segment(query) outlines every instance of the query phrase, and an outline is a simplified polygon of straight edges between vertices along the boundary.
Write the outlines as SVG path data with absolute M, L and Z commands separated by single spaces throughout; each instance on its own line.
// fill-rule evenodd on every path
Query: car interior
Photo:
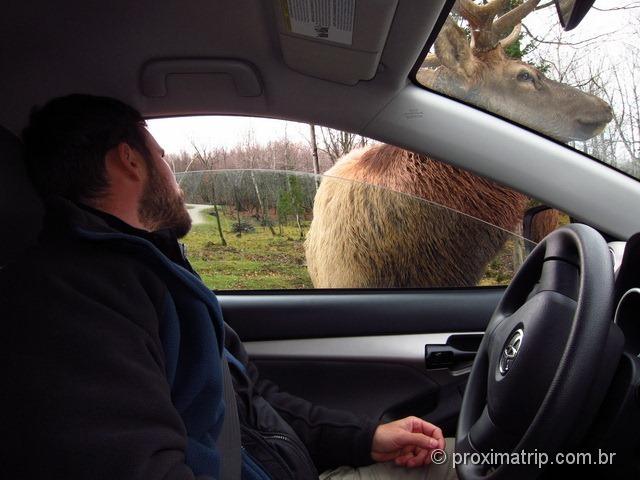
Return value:
M 44 211 L 22 165 L 20 133 L 33 106 L 72 92 L 111 96 L 135 106 L 147 119 L 199 115 L 227 115 L 265 117 L 312 123 L 350 132 L 419 152 L 505 185 L 568 213 L 576 224 L 556 230 L 534 248 L 508 287 L 405 289 L 332 289 L 217 292 L 226 322 L 237 331 L 261 373 L 287 391 L 321 405 L 355 411 L 386 422 L 415 414 L 441 427 L 460 452 L 552 450 L 616 452 L 615 464 L 595 466 L 604 478 L 637 478 L 640 473 L 640 253 L 639 180 L 533 130 L 416 84 L 415 75 L 455 4 L 450 0 L 342 0 L 354 9 L 349 40 L 326 41 L 292 31 L 289 8 L 305 2 L 270 0 L 167 2 L 83 2 L 72 0 L 61 4 L 42 1 L 6 4 L 0 19 L 0 101 L 0 220 L 0 267 L 12 261 L 36 241 Z M 548 478 L 580 468 L 461 464 L 456 473 L 464 480 L 487 478 Z M 518 365 L 502 358 L 508 346 L 520 349 Z

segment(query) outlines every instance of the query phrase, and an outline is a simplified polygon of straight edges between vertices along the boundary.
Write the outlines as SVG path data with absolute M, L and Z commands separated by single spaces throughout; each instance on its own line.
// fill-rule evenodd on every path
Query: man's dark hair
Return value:
M 146 123 L 138 111 L 118 100 L 106 97 L 75 94 L 54 99 L 41 108 L 33 109 L 28 126 L 22 131 L 25 148 L 25 160 L 29 174 L 37 190 L 43 198 L 58 195 L 74 201 L 89 200 L 99 198 L 108 186 L 105 167 L 105 154 L 120 143 L 126 143 L 141 153 L 146 161 L 150 156 L 142 130 Z

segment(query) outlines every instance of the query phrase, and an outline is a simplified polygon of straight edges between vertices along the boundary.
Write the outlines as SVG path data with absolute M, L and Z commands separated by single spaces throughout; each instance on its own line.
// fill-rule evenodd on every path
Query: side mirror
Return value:
M 595 0 L 555 0 L 556 7 L 559 19 L 562 26 L 565 31 L 573 30 L 583 19 L 592 6 Z
M 563 213 L 546 205 L 539 205 L 530 208 L 525 211 L 523 218 L 522 232 L 525 239 L 530 241 L 525 242 L 525 253 L 528 255 L 537 243 L 562 224 Z

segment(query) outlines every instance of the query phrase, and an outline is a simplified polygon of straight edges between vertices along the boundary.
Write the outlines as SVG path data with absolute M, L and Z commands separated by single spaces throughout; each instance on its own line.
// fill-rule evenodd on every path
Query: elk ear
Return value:
M 475 69 L 475 60 L 467 37 L 464 31 L 449 17 L 445 23 L 435 42 L 435 52 L 441 64 L 458 74 L 466 78 L 470 78 L 473 74 Z

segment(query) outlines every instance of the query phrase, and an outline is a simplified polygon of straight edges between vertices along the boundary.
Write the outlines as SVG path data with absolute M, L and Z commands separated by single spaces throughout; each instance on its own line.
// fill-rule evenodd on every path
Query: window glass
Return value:
M 626 0 L 597 0 L 580 25 L 567 33 L 560 26 L 554 1 L 524 0 L 460 0 L 454 4 L 453 10 L 416 74 L 416 81 L 423 86 L 502 116 L 573 147 L 640 179 L 640 121 L 637 86 L 640 80 L 640 4 Z
M 556 212 L 539 213 L 523 224 L 527 211 L 542 209 L 536 201 L 510 189 L 422 155 L 340 131 L 270 120 L 210 117 L 197 119 L 208 134 L 199 135 L 197 125 L 190 118 L 149 121 L 150 129 L 163 148 L 184 193 L 194 226 L 184 240 L 189 260 L 209 287 L 216 290 L 343 288 L 437 288 L 506 285 L 535 243 L 567 219 Z M 240 133 L 223 130 L 229 123 L 245 121 L 249 127 Z
M 185 195 L 193 223 L 192 230 L 184 239 L 188 258 L 210 288 L 218 290 L 333 288 L 390 288 L 451 287 L 507 284 L 532 244 L 514 234 L 459 212 L 416 197 L 362 182 L 296 172 L 256 170 L 202 171 L 176 174 Z

